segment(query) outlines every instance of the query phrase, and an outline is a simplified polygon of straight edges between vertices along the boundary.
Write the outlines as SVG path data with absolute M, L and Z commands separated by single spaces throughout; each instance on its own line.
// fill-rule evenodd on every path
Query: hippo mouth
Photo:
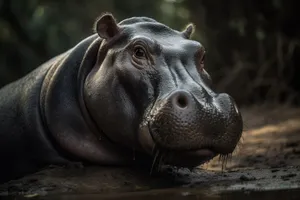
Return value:
M 156 164 L 160 165 L 165 164 L 180 167 L 193 168 L 203 164 L 209 161 L 219 154 L 210 147 L 204 147 L 192 149 L 174 149 L 166 148 L 160 145 L 159 146 L 159 142 L 155 141 L 150 125 L 149 124 L 140 128 L 139 141 L 141 145 L 143 150 L 147 152 L 150 155 L 154 157 L 153 164 L 156 165 Z

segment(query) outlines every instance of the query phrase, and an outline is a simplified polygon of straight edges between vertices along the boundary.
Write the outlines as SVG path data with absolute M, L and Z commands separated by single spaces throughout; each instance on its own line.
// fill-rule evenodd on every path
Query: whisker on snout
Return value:
M 232 158 L 232 154 L 228 154 L 222 155 L 222 153 L 219 157 L 219 162 L 223 163 L 222 164 L 222 172 L 225 172 L 223 171 L 227 168 L 226 167 L 228 160 L 231 160 Z
M 153 170 L 155 170 L 158 165 L 160 161 L 160 156 L 161 158 L 160 151 L 159 150 L 155 148 L 154 150 L 155 152 L 154 151 L 155 155 L 154 153 L 155 156 L 154 156 L 150 172 L 150 176 L 151 174 L 152 176 Z
M 160 172 L 164 163 L 164 159 L 163 161 L 164 157 L 164 154 L 161 154 L 158 164 L 157 169 L 158 172 Z

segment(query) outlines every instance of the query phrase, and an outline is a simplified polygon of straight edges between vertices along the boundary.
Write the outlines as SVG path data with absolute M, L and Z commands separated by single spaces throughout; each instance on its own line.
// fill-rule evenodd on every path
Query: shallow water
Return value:
M 60 200 L 94 200 L 98 199 L 105 200 L 159 200 L 161 199 L 166 200 L 170 199 L 173 200 L 198 200 L 202 199 L 213 200 L 220 200 L 218 199 L 227 200 L 248 200 L 253 199 L 257 200 L 292 199 L 300 199 L 300 189 L 279 190 L 259 191 L 234 191 L 217 194 L 218 193 L 208 192 L 204 190 L 194 189 L 178 189 L 174 189 L 155 190 L 139 192 L 122 193 L 108 194 L 78 194 L 60 195 L 38 196 L 16 197 L 7 197 L 3 199 L 13 199 L 15 200 L 22 199 L 53 200 L 51 199 Z

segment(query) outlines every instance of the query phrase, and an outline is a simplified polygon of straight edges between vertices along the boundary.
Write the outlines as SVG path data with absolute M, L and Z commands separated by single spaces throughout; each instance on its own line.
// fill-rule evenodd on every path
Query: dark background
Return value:
M 103 12 L 107 11 L 113 13 L 119 21 L 131 16 L 146 16 L 151 17 L 176 29 L 183 29 L 188 22 L 192 22 L 198 27 L 193 37 L 203 43 L 207 50 L 206 70 L 211 74 L 217 90 L 230 93 L 240 105 L 263 103 L 275 104 L 279 103 L 300 104 L 300 61 L 300 18 L 299 3 L 295 0 L 145 0 L 55 0 L 0 0 L 0 87 L 21 77 L 52 57 L 67 50 L 92 33 L 93 22 Z

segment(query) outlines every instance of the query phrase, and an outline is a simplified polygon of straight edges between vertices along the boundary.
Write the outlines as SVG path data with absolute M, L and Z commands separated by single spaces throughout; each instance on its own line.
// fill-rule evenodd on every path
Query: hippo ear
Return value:
M 192 34 L 193 34 L 195 29 L 195 25 L 191 23 L 189 24 L 188 24 L 184 30 L 183 32 L 182 30 L 183 37 L 187 38 L 187 39 L 191 38 Z
M 101 38 L 109 40 L 111 38 L 118 34 L 120 31 L 116 21 L 112 14 L 109 13 L 105 13 L 98 18 L 95 23 L 95 30 Z

